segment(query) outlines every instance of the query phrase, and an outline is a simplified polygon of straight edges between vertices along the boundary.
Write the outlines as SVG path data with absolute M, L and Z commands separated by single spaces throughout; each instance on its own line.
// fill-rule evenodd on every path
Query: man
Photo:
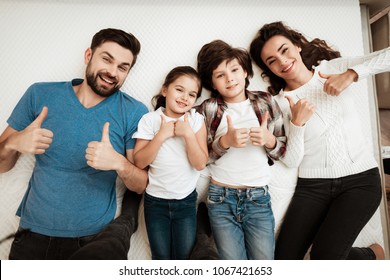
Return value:
M 136 60 L 140 50 L 140 43 L 133 35 L 117 29 L 102 29 L 93 37 L 91 45 L 85 52 L 84 58 L 86 66 L 85 80 L 77 79 L 67 82 L 36 83 L 30 86 L 13 111 L 8 120 L 8 126 L 0 137 L 0 172 L 6 172 L 12 168 L 21 154 L 26 153 L 35 154 L 36 162 L 26 193 L 16 213 L 20 218 L 20 227 L 11 248 L 9 259 L 126 259 L 130 244 L 130 237 L 137 227 L 137 221 L 139 198 L 133 192 L 142 194 L 147 185 L 147 173 L 133 165 L 133 149 L 135 142 L 131 135 L 136 131 L 139 118 L 148 111 L 145 105 L 119 90 Z M 129 190 L 125 196 L 122 215 L 112 222 L 116 209 L 115 181 L 118 175 Z

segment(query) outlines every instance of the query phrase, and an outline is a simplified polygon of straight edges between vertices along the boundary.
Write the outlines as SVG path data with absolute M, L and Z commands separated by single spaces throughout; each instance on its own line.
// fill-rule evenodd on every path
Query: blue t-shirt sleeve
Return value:
M 13 111 L 7 121 L 10 126 L 15 130 L 20 131 L 24 129 L 34 121 L 39 114 L 43 108 L 37 108 L 36 84 L 32 84 L 27 90 L 15 107 Z
M 138 124 L 143 115 L 144 115 L 149 112 L 148 111 L 147 107 L 142 103 L 138 101 L 137 100 L 138 105 L 132 110 L 131 111 L 131 115 L 132 115 L 130 119 L 129 124 L 130 129 L 129 129 L 125 139 L 126 150 L 133 149 L 137 140 L 132 137 L 137 130 Z

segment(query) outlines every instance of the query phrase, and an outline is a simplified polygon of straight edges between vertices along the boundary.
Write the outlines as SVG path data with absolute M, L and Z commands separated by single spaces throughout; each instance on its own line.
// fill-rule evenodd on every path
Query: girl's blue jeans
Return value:
M 268 186 L 253 188 L 240 189 L 223 187 L 213 184 L 209 184 L 208 200 L 210 223 L 218 250 L 220 259 L 241 260 L 245 260 L 274 259 L 274 229 L 275 223 L 273 213 L 271 208 L 270 195 L 268 191 Z
M 185 198 L 179 200 L 158 198 L 145 193 L 144 200 L 144 213 L 147 232 L 151 249 L 152 259 L 165 260 L 167 259 L 182 260 L 188 259 L 191 252 L 195 244 L 196 236 L 196 209 L 197 193 L 195 189 L 192 193 Z

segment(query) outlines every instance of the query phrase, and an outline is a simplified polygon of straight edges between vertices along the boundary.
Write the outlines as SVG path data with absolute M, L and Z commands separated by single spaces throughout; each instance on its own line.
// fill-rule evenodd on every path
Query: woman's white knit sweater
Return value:
M 299 167 L 299 178 L 336 178 L 356 174 L 378 166 L 360 121 L 359 109 L 353 99 L 356 94 L 357 84 L 353 83 L 338 96 L 327 95 L 323 90 L 324 79 L 318 76 L 318 72 L 326 74 L 344 73 L 347 69 L 353 69 L 358 75 L 358 81 L 370 75 L 390 71 L 390 48 L 382 50 L 365 56 L 353 58 L 339 58 L 328 61 L 323 61 L 314 70 L 314 74 L 309 82 L 295 90 L 287 92 L 282 91 L 275 97 L 284 113 L 286 133 L 288 135 L 286 155 L 280 160 L 290 167 Z M 315 112 L 309 121 L 302 127 L 297 127 L 290 122 L 291 116 L 290 106 L 284 95 L 292 96 L 295 103 L 300 99 L 305 98 L 315 105 Z

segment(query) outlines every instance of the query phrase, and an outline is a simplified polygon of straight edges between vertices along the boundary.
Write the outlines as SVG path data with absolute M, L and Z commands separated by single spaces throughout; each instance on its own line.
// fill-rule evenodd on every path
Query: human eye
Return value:
M 119 66 L 119 70 L 122 72 L 127 72 L 128 71 L 128 67 L 124 66 Z
M 102 60 L 108 63 L 109 61 L 110 63 L 110 58 L 108 56 L 104 56 L 103 55 Z
M 268 60 L 268 65 L 272 65 L 275 61 L 273 58 L 272 60 Z
M 282 49 L 282 54 L 283 54 L 288 51 L 288 47 Z

